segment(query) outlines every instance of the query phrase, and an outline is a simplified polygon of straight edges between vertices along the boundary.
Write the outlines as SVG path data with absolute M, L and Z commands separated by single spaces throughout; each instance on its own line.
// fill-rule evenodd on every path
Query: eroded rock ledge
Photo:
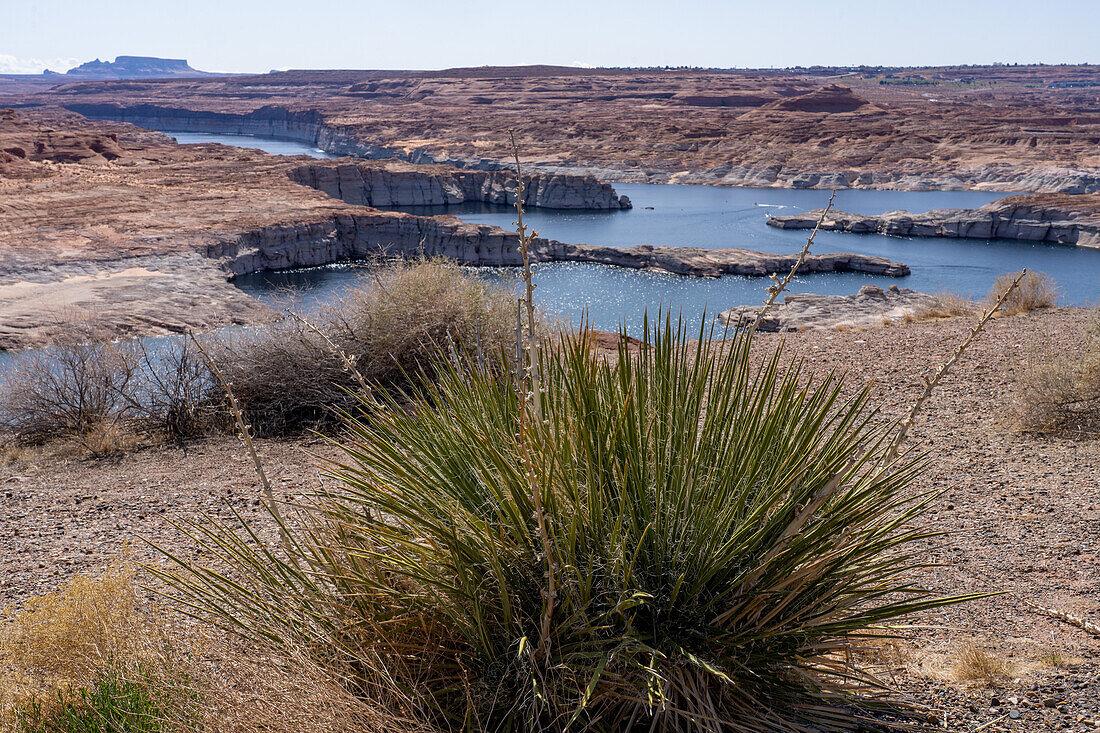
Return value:
M 382 166 L 367 164 L 320 162 L 291 168 L 287 174 L 293 181 L 311 187 L 350 204 L 378 207 L 435 205 L 452 205 L 470 202 L 510 205 L 515 201 L 515 174 L 505 171 L 463 170 L 440 166 Z M 532 208 L 610 210 L 631 208 L 630 198 L 616 194 L 613 187 L 590 176 L 536 174 L 525 178 L 525 205 Z
M 932 306 L 938 301 L 937 296 L 892 286 L 887 290 L 868 284 L 852 295 L 787 294 L 783 303 L 775 305 L 760 323 L 758 330 L 767 332 L 864 328 L 881 326 L 889 322 L 903 321 L 925 306 Z M 731 326 L 755 320 L 761 306 L 740 306 L 720 313 L 721 321 Z
M 517 234 L 494 226 L 472 224 L 451 216 L 424 217 L 398 213 L 362 211 L 336 214 L 318 221 L 262 227 L 207 246 L 206 254 L 228 273 L 238 275 L 262 271 L 308 267 L 380 257 L 429 255 L 446 257 L 462 264 L 477 266 L 521 266 Z M 762 276 L 789 271 L 797 257 L 735 248 L 723 249 L 644 245 L 627 248 L 565 243 L 538 237 L 533 244 L 534 260 L 542 262 L 566 261 L 604 264 L 635 269 L 659 270 L 682 275 L 713 277 L 724 275 Z M 809 255 L 799 271 L 804 273 L 849 271 L 897 277 L 909 275 L 908 266 L 883 258 L 853 254 Z
M 908 237 L 936 237 L 1040 241 L 1100 248 L 1100 194 L 1067 195 L 1051 194 L 1030 195 L 1005 197 L 977 209 L 945 209 L 916 214 L 903 210 L 872 216 L 832 211 L 821 225 L 821 229 L 856 233 L 876 233 Z M 798 215 L 771 217 L 767 225 L 783 229 L 813 229 L 822 213 L 821 209 Z

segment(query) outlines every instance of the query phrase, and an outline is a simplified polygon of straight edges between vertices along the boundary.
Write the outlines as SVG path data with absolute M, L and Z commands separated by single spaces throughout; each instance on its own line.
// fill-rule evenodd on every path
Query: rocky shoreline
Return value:
M 929 237 L 1020 240 L 1049 242 L 1095 248 L 1100 248 L 1100 195 L 1034 195 L 1005 197 L 977 209 L 947 209 L 916 213 L 900 210 L 874 216 L 831 211 L 820 225 L 823 230 L 857 233 L 875 233 L 906 237 Z M 771 217 L 766 224 L 781 229 L 814 229 L 824 210 L 819 209 L 805 214 Z
M 521 266 L 518 235 L 498 227 L 468 223 L 456 217 L 444 215 L 425 217 L 393 212 L 347 212 L 317 221 L 259 228 L 207 246 L 205 255 L 233 276 L 265 271 L 319 266 L 341 262 L 403 256 L 441 256 L 464 265 L 500 267 Z M 798 255 L 781 255 L 738 248 L 710 249 L 687 247 L 641 245 L 627 248 L 565 243 L 538 237 L 533 242 L 533 259 L 538 262 L 575 262 L 604 264 L 633 269 L 647 269 L 700 277 L 716 277 L 724 275 L 764 276 L 789 271 Z M 808 256 L 798 272 L 804 273 L 827 272 L 857 272 L 901 278 L 911 273 L 907 265 L 879 257 L 844 253 Z
M 776 304 L 761 321 L 756 330 L 767 332 L 782 332 L 816 330 L 845 330 L 870 328 L 910 320 L 924 307 L 932 306 L 939 300 L 938 296 L 893 286 L 885 290 L 874 285 L 866 285 L 852 295 L 787 294 L 783 303 Z M 740 306 L 720 313 L 720 320 L 731 327 L 756 320 L 761 306 Z

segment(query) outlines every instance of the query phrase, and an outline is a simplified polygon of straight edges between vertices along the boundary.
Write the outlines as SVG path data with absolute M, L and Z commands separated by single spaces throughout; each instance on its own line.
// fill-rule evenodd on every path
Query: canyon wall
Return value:
M 1036 195 L 1006 197 L 976 209 L 947 209 L 918 213 L 895 211 L 875 216 L 832 211 L 821 224 L 821 229 L 857 233 L 876 233 L 908 237 L 934 237 L 988 239 L 1010 239 L 1048 242 L 1100 248 L 1100 196 L 1094 194 L 1077 196 L 1034 194 Z M 821 215 L 821 209 L 799 215 L 774 217 L 768 220 L 767 225 L 783 229 L 813 229 Z
M 350 204 L 380 207 L 460 204 L 466 202 L 511 205 L 515 199 L 515 174 L 505 171 L 460 170 L 441 166 L 408 168 L 381 168 L 376 165 L 322 163 L 301 166 L 288 170 L 288 176 L 297 183 L 309 186 Z M 618 196 L 612 187 L 589 176 L 535 174 L 525 177 L 524 205 L 531 208 L 607 210 L 631 208 L 628 196 Z
M 608 160 L 606 156 L 544 156 L 528 165 L 546 175 L 590 175 L 608 181 L 789 188 L 857 188 L 915 190 L 962 190 L 977 189 L 1081 194 L 1100 192 L 1100 174 L 1095 167 L 1081 167 L 1056 155 L 1022 166 L 1003 157 L 983 155 L 973 161 L 960 159 L 948 165 L 934 163 L 943 150 L 904 149 L 873 165 L 859 151 L 870 144 L 856 133 L 818 130 L 824 121 L 840 123 L 848 115 L 858 116 L 849 124 L 875 124 L 876 134 L 884 134 L 878 108 L 864 104 L 852 113 L 823 113 L 769 109 L 748 113 L 737 119 L 747 136 L 725 155 L 720 150 L 740 139 L 732 133 L 698 139 L 651 139 L 652 132 L 636 130 L 628 140 L 610 135 L 611 149 L 637 145 L 644 137 L 646 154 L 663 156 L 648 163 L 639 155 L 623 161 Z M 75 98 L 50 101 L 91 118 L 130 122 L 149 129 L 267 136 L 310 143 L 331 154 L 381 160 L 400 160 L 417 164 L 441 164 L 469 170 L 496 171 L 510 168 L 506 158 L 473 154 L 469 141 L 411 147 L 386 144 L 385 134 L 367 133 L 361 125 L 332 119 L 317 109 L 295 109 L 273 104 L 242 113 L 187 109 L 166 104 L 79 101 L 78 88 L 64 93 Z M 803 150 L 794 143 L 832 135 L 858 138 L 845 143 L 851 151 L 835 161 L 840 144 Z M 1010 144 L 1012 156 L 1032 150 L 1030 138 Z M 799 117 L 781 124 L 780 114 Z M 814 121 L 800 119 L 805 115 L 828 118 Z M 795 125 L 795 129 L 784 132 L 783 124 Z M 1060 132 L 1045 136 L 1053 139 L 1065 133 Z M 525 151 L 531 146 L 520 141 Z

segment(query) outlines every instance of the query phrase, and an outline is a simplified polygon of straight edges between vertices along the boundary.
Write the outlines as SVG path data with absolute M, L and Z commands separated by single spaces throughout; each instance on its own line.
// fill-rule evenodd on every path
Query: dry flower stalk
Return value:
M 837 193 L 833 188 L 826 207 L 824 208 L 800 253 L 788 274 L 781 280 L 773 273 L 768 276 L 775 282 L 766 289 L 769 295 L 762 308 L 758 312 L 749 331 L 754 333 L 762 322 L 765 315 L 774 305 L 779 295 L 787 289 L 796 276 L 798 270 L 805 262 L 820 227 L 833 206 Z
M 547 566 L 546 574 L 547 582 L 544 612 L 541 620 L 538 652 L 543 659 L 548 658 L 552 618 L 555 606 L 556 586 L 553 547 L 549 533 L 541 491 L 538 485 L 532 450 L 530 444 L 532 433 L 537 433 L 542 419 L 540 386 L 537 371 L 540 361 L 536 336 L 530 249 L 531 240 L 538 236 L 536 231 L 528 232 L 523 220 L 524 183 L 518 149 L 513 132 L 509 132 L 517 175 L 515 202 L 520 253 L 523 261 L 523 275 L 528 326 L 527 341 L 527 362 L 524 379 L 520 383 L 524 404 L 519 415 L 519 438 L 523 445 L 525 467 L 539 533 Z M 533 415 L 535 424 L 533 431 L 530 420 Z M 521 318 L 517 312 L 517 330 Z

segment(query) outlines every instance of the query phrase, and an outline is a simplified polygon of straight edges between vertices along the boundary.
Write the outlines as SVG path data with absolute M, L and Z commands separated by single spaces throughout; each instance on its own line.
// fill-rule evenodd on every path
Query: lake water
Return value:
M 615 183 L 617 192 L 630 196 L 635 208 L 625 211 L 593 212 L 534 210 L 527 213 L 527 222 L 544 236 L 566 242 L 621 246 L 642 244 L 745 248 L 780 253 L 797 253 L 808 232 L 779 230 L 764 225 L 768 216 L 798 213 L 826 205 L 827 191 Z M 815 242 L 814 253 L 849 252 L 887 257 L 910 265 L 912 275 L 898 279 L 850 273 L 810 275 L 795 282 L 791 291 L 849 295 L 865 284 L 896 285 L 928 292 L 951 292 L 970 297 L 984 297 L 997 275 L 1025 268 L 1047 272 L 1059 283 L 1062 304 L 1093 305 L 1100 297 L 1100 250 L 1012 240 L 975 240 L 912 238 L 820 232 Z M 595 327 L 613 329 L 621 322 L 638 323 L 643 311 L 670 308 L 696 320 L 705 308 L 713 314 L 736 305 L 760 303 L 768 281 L 760 278 L 729 277 L 702 279 L 579 263 L 547 263 L 536 266 L 537 297 L 550 311 L 577 320 L 586 312 Z M 901 208 L 919 212 L 937 208 L 973 208 L 1007 195 L 1001 192 L 840 190 L 834 205 L 839 210 L 872 215 Z M 266 299 L 285 287 L 294 286 L 297 307 L 305 308 L 337 296 L 363 273 L 356 265 L 340 265 L 293 272 L 261 273 L 236 279 L 244 290 Z M 247 136 L 169 132 L 181 142 L 217 142 L 287 154 L 327 155 L 306 144 Z M 448 207 L 409 207 L 402 210 L 420 214 L 448 213 L 476 223 L 514 228 L 513 209 L 474 203 Z M 508 269 L 474 268 L 489 279 L 511 281 L 515 276 Z
M 286 155 L 307 155 L 320 158 L 331 158 L 338 157 L 329 154 L 313 145 L 295 141 L 247 135 L 230 135 L 210 133 L 165 131 L 181 144 L 219 143 L 238 147 L 256 149 L 273 154 Z

